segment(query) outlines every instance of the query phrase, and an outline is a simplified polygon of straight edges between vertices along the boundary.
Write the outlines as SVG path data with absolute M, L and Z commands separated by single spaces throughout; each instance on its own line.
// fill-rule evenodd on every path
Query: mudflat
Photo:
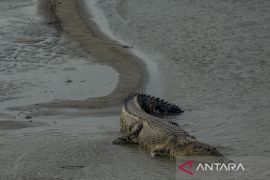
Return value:
M 47 24 L 56 28 L 59 33 L 73 41 L 78 43 L 85 51 L 96 57 L 97 63 L 110 66 L 119 73 L 119 79 L 116 87 L 109 95 L 96 98 L 90 98 L 83 100 L 74 100 L 56 101 L 39 104 L 38 107 L 57 108 L 85 108 L 100 109 L 104 108 L 117 107 L 119 108 L 122 103 L 123 98 L 130 94 L 130 93 L 143 91 L 148 76 L 145 70 L 145 64 L 138 58 L 128 51 L 128 47 L 111 40 L 101 33 L 94 22 L 86 22 L 82 8 L 80 8 L 80 1 L 76 0 L 57 0 L 53 1 L 49 0 L 39 1 L 39 11 L 43 16 Z

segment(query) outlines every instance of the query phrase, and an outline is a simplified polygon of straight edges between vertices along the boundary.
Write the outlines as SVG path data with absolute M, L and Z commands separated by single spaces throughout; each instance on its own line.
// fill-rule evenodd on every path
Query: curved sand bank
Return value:
M 43 0 L 38 3 L 39 10 L 45 19 L 46 23 L 55 27 L 61 34 L 65 35 L 72 40 L 78 42 L 83 49 L 98 59 L 98 63 L 107 65 L 115 69 L 119 74 L 119 80 L 116 87 L 109 95 L 97 98 L 89 98 L 85 100 L 73 100 L 55 101 L 37 105 L 38 107 L 55 108 L 91 108 L 95 109 L 115 107 L 119 108 L 124 97 L 133 92 L 143 91 L 147 74 L 143 67 L 145 66 L 139 59 L 129 52 L 127 51 L 127 47 L 119 45 L 115 42 L 110 40 L 97 30 L 96 25 L 92 22 L 85 22 L 84 18 L 83 11 L 80 7 L 80 0 Z

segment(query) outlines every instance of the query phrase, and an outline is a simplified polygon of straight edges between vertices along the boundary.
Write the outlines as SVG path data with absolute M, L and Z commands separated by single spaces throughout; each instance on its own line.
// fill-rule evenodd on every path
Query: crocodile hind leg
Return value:
M 150 153 L 152 157 L 165 156 L 169 155 L 169 149 L 164 147 L 160 147 L 156 148 L 150 151 L 152 152 Z
M 152 157 L 165 156 L 170 156 L 170 150 L 169 145 L 171 144 L 175 144 L 176 142 L 176 137 L 174 136 L 169 136 L 167 140 L 166 140 L 162 146 L 155 147 L 155 148 L 151 150 L 151 153 L 150 153 Z
M 138 137 L 139 133 L 140 133 L 142 128 L 143 128 L 143 123 L 140 123 L 136 124 L 131 132 L 126 134 L 121 137 L 119 137 L 114 140 L 113 141 L 112 143 L 117 145 L 130 143 L 131 142 Z

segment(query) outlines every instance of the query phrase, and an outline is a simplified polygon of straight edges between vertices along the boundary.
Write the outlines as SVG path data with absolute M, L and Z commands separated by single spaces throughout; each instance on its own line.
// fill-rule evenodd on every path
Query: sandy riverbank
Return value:
M 109 52 L 103 52 L 100 44 L 101 51 L 96 47 L 87 54 L 85 53 L 87 42 L 83 45 L 74 44 L 76 38 L 61 30 L 55 33 L 54 29 L 48 27 L 37 17 L 35 9 L 35 0 L 11 1 L 0 2 L 0 22 L 1 26 L 0 33 L 0 71 L 1 80 L 0 86 L 0 179 L 11 180 L 21 179 L 26 180 L 45 180 L 120 179 L 175 179 L 175 160 L 163 159 L 156 161 L 147 152 L 135 147 L 111 145 L 112 140 L 120 135 L 119 128 L 119 113 L 117 109 L 122 97 L 127 93 L 132 91 L 138 87 L 143 87 L 143 81 L 136 81 L 131 72 L 136 73 L 135 78 L 143 77 L 141 73 L 136 72 L 133 68 L 139 66 L 119 66 L 112 61 L 111 57 L 116 58 L 125 65 L 139 62 L 124 58 L 129 56 L 125 49 L 115 44 L 106 46 Z M 91 103 L 97 97 L 105 96 L 105 98 L 96 99 L 97 105 Z M 26 112 L 19 108 L 11 108 L 15 106 L 25 107 Z M 101 107 L 100 111 L 86 107 Z M 50 26 L 61 27 L 56 24 L 49 22 Z M 26 105 L 40 103 L 36 107 Z M 113 115 L 107 113 L 116 111 L 117 115 Z M 49 103 L 58 98 L 58 103 Z M 119 55 L 118 48 L 125 54 Z M 41 116 L 45 115 L 60 114 L 56 116 Z M 19 111 L 8 111 L 11 109 L 16 109 Z M 51 11 L 48 6 L 45 11 Z M 110 51 L 118 53 L 111 55 Z M 62 35 L 68 38 L 58 37 Z M 88 97 L 92 100 L 84 100 Z M 108 106 L 110 109 L 103 109 Z M 35 117 L 32 113 L 37 113 Z M 122 76 L 123 80 L 119 80 Z
M 88 53 L 96 57 L 97 63 L 110 66 L 119 73 L 119 80 L 116 87 L 109 95 L 97 98 L 89 98 L 85 100 L 70 100 L 56 101 L 34 105 L 37 108 L 82 108 L 101 109 L 105 108 L 114 109 L 118 110 L 122 103 L 123 98 L 133 92 L 143 91 L 147 77 L 147 73 L 145 70 L 143 62 L 131 53 L 129 52 L 127 47 L 109 39 L 99 31 L 94 22 L 85 22 L 83 11 L 80 8 L 80 1 L 76 0 L 57 0 L 55 1 L 49 0 L 39 1 L 39 6 L 38 4 L 39 11 L 43 16 L 47 24 L 56 28 L 58 32 L 72 41 L 76 42 Z

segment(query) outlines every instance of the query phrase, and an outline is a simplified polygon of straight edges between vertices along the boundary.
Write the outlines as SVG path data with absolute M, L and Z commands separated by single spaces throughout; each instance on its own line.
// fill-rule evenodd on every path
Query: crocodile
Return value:
M 138 94 L 136 93 L 125 98 L 120 117 L 120 130 L 123 134 L 123 136 L 116 138 L 112 143 L 118 145 L 132 143 L 138 144 L 151 152 L 150 154 L 154 157 L 161 156 L 168 156 L 176 158 L 186 156 L 210 156 L 223 157 L 223 155 L 214 147 L 199 141 L 193 136 L 183 129 L 174 121 L 174 117 L 184 112 L 179 106 L 167 102 L 161 99 L 145 94 Z

